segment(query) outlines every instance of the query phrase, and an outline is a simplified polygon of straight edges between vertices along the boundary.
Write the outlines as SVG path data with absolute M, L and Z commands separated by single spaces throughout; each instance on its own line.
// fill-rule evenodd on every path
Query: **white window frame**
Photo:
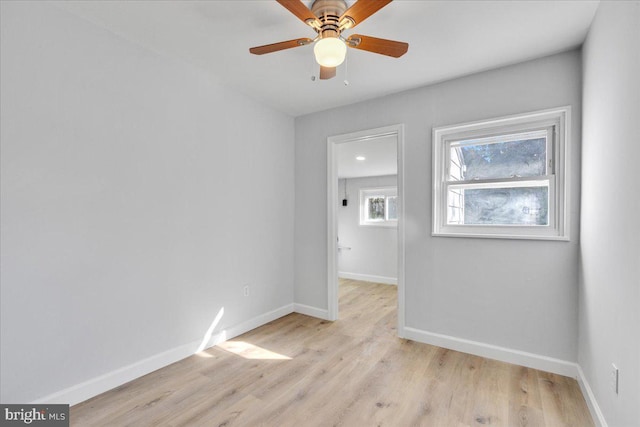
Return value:
M 398 197 L 397 192 L 397 187 L 379 187 L 375 188 L 361 188 L 359 191 L 359 205 L 360 219 L 359 226 L 397 227 L 398 219 L 389 219 L 387 206 L 389 197 Z M 385 201 L 385 220 L 367 220 L 367 200 L 375 197 L 384 197 Z
M 558 108 L 481 121 L 444 127 L 433 128 L 433 213 L 432 236 L 556 240 L 569 241 L 569 152 L 571 107 L 567 106 Z M 449 180 L 449 160 L 451 144 L 461 141 L 466 141 L 513 133 L 533 132 L 545 128 L 551 136 L 547 143 L 547 175 L 538 177 L 512 178 L 497 180 L 487 180 L 459 185 Z M 499 187 L 529 186 L 536 181 L 548 181 L 549 186 L 548 225 L 481 225 L 447 224 L 448 188 Z

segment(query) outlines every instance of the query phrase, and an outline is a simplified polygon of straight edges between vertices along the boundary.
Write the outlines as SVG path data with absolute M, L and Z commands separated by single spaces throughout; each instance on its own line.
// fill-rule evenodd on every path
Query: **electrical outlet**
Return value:
M 612 363 L 611 368 L 611 374 L 610 372 L 611 377 L 610 382 L 612 390 L 617 394 L 619 393 L 619 370 L 616 365 Z
M 243 291 L 243 295 L 245 296 L 249 296 L 250 292 L 250 288 L 248 284 L 244 286 Z

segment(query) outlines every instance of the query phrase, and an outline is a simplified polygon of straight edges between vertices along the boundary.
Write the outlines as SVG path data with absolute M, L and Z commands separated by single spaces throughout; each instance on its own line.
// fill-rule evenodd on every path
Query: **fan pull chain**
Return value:
M 344 78 L 345 76 L 344 85 L 347 86 L 349 85 L 348 76 L 348 54 L 347 56 L 344 63 L 345 65 L 344 70 L 345 68 L 345 73 Z
M 316 71 L 318 67 L 317 66 L 314 56 L 310 56 L 311 60 L 310 64 L 311 64 L 310 68 L 311 72 L 311 76 L 310 78 L 312 82 L 315 82 L 317 80 Z

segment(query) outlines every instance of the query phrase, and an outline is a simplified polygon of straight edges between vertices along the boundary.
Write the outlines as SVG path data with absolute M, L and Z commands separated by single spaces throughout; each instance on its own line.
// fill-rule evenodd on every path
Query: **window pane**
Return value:
M 456 209 L 455 203 L 451 203 L 448 210 L 448 224 L 480 225 L 548 225 L 548 186 L 538 187 L 462 189 L 458 188 L 449 191 L 449 201 L 462 199 L 464 204 L 461 215 Z
M 397 196 L 389 196 L 391 197 L 387 197 L 387 220 L 397 220 Z
M 376 221 L 378 220 L 383 221 L 385 218 L 385 198 L 380 196 L 370 197 L 367 200 L 367 220 L 372 221 Z
M 538 131 L 533 136 L 529 134 L 511 135 L 481 139 L 474 141 L 463 141 L 450 144 L 449 181 L 509 178 L 516 177 L 526 177 L 546 175 L 546 131 Z

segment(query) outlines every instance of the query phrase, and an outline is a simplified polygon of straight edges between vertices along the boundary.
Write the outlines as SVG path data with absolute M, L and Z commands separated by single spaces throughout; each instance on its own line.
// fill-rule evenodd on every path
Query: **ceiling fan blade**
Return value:
M 308 38 L 302 38 L 276 43 L 255 47 L 249 49 L 252 54 L 260 55 L 278 51 L 302 46 L 307 45 L 313 42 L 313 40 Z
M 323 80 L 330 79 L 336 76 L 336 67 L 327 67 L 321 66 L 320 69 L 320 79 Z
M 287 9 L 302 21 L 307 24 L 315 28 L 319 28 L 323 25 L 311 10 L 306 7 L 300 0 L 275 0 L 280 4 Z
M 408 43 L 384 39 L 361 35 L 352 35 L 347 38 L 347 45 L 353 48 L 367 51 L 397 58 L 405 54 L 408 50 Z
M 342 15 L 339 20 L 341 28 L 352 28 L 354 27 L 379 10 L 391 2 L 393 0 L 358 0 L 348 9 Z M 348 23 L 349 19 L 352 23 Z

